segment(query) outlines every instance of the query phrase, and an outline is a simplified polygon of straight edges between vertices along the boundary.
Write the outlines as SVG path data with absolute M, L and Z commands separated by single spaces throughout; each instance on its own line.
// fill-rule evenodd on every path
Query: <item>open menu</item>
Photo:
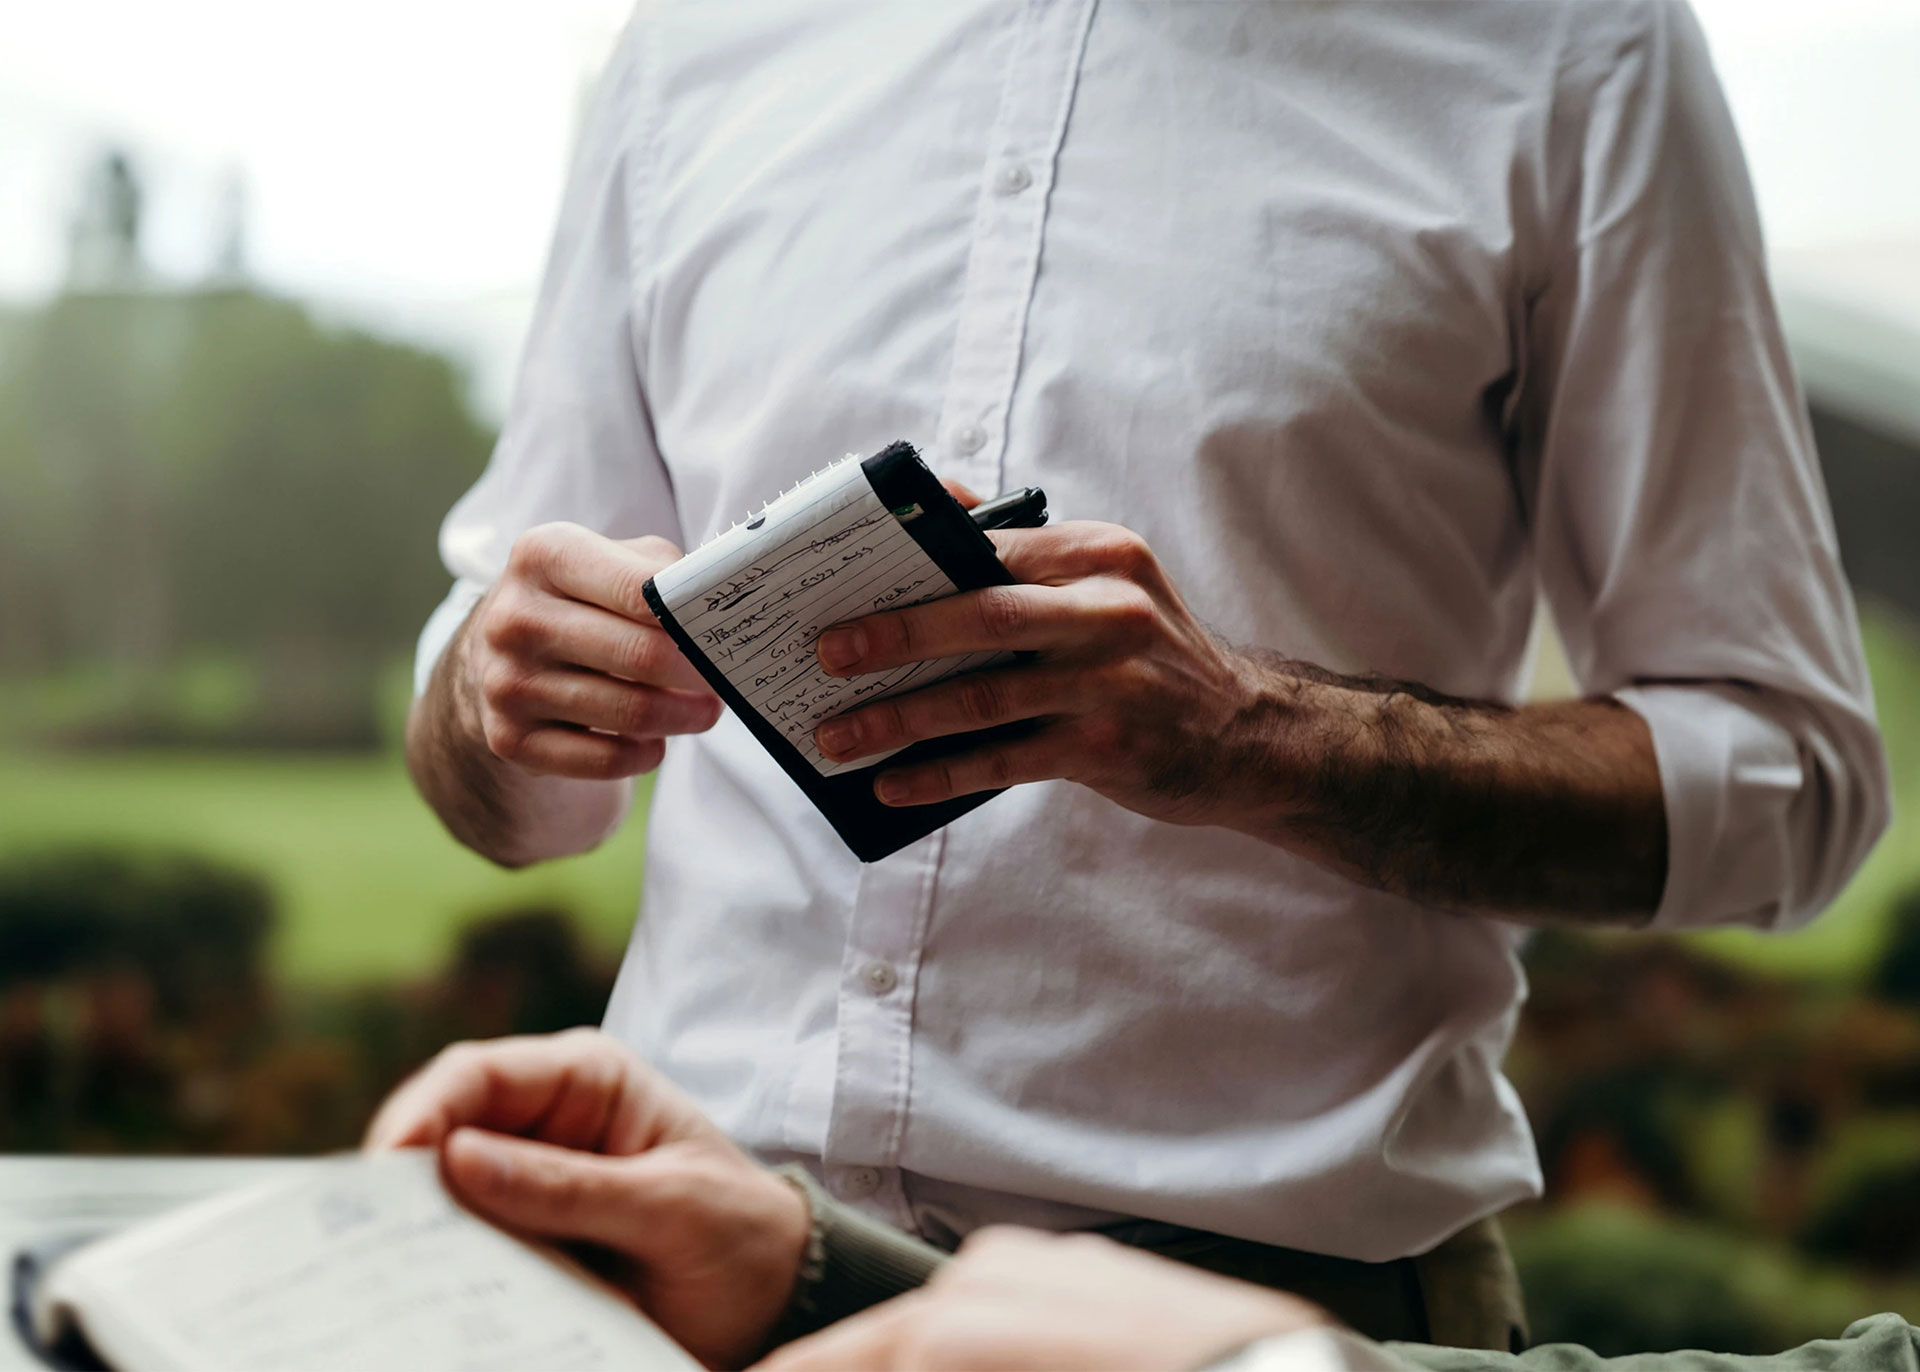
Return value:
M 54 1366 L 86 1366 L 89 1353 L 117 1372 L 457 1372 L 686 1372 L 699 1366 L 615 1291 L 556 1251 L 516 1238 L 465 1210 L 444 1190 L 431 1152 L 412 1150 L 324 1159 L 309 1168 L 195 1203 L 77 1248 L 48 1266 L 25 1295 L 27 1334 Z

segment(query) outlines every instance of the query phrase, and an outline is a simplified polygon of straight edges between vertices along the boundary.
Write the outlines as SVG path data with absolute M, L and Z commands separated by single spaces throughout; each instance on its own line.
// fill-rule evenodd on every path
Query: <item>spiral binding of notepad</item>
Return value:
M 863 461 L 859 453 L 849 452 L 844 457 L 815 470 L 769 499 L 756 511 L 750 508 L 744 520 L 734 522 L 704 539 L 694 551 L 697 551 L 737 530 L 756 528 L 767 516 L 772 507 L 821 478 L 843 467 L 848 463 Z

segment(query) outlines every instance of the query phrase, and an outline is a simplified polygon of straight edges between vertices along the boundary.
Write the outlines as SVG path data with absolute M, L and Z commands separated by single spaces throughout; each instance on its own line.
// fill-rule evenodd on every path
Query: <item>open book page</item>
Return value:
M 814 648 L 822 629 L 844 621 L 953 594 L 957 588 L 875 494 L 858 458 L 850 457 L 824 470 L 772 503 L 756 519 L 727 531 L 655 577 L 655 588 L 686 632 L 756 711 L 775 725 L 821 775 L 830 775 L 872 766 L 889 753 L 836 764 L 825 759 L 813 745 L 813 731 L 823 720 L 861 705 L 925 685 L 995 660 L 993 653 L 909 665 L 886 672 L 851 678 L 832 677 L 820 669 Z
M 517 1372 L 685 1372 L 698 1366 L 617 1294 L 555 1254 L 520 1241 L 463 1210 L 442 1188 L 431 1152 L 410 1151 L 327 1160 L 291 1178 L 276 1179 L 195 1204 L 89 1246 L 57 1265 L 36 1299 L 36 1322 L 46 1337 L 61 1318 L 77 1317 L 94 1347 L 120 1372 Z

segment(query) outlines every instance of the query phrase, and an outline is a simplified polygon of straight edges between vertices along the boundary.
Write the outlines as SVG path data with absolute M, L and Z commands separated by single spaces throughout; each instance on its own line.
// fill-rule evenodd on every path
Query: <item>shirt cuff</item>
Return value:
M 812 1223 L 809 1245 L 788 1306 L 769 1341 L 769 1349 L 807 1334 L 924 1284 L 949 1257 L 934 1247 L 834 1201 L 802 1165 L 788 1164 L 774 1171 L 800 1191 L 808 1206 Z
M 1759 711 L 1750 700 L 1755 688 L 1701 684 L 1696 686 L 1649 686 L 1624 689 L 1614 695 L 1647 722 L 1653 738 L 1665 804 L 1668 836 L 1667 877 L 1660 905 L 1649 927 L 1660 929 L 1704 928 L 1723 924 L 1778 929 L 1794 917 L 1784 898 L 1805 855 L 1795 854 L 1790 812 L 1806 777 L 1793 733 Z
M 487 583 L 461 578 L 455 582 L 447 596 L 431 614 L 418 639 L 415 658 L 413 684 L 415 698 L 424 695 L 434 670 L 449 643 L 488 588 Z

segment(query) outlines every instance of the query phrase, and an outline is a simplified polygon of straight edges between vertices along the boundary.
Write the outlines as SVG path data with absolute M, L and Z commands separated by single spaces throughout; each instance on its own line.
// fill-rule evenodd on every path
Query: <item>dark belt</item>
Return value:
M 1415 1259 L 1409 1258 L 1373 1263 L 1274 1246 L 1155 1221 L 1133 1220 L 1107 1225 L 1095 1231 L 1126 1245 L 1215 1273 L 1291 1293 L 1320 1306 L 1363 1335 L 1377 1341 L 1431 1342 L 1428 1312 Z

